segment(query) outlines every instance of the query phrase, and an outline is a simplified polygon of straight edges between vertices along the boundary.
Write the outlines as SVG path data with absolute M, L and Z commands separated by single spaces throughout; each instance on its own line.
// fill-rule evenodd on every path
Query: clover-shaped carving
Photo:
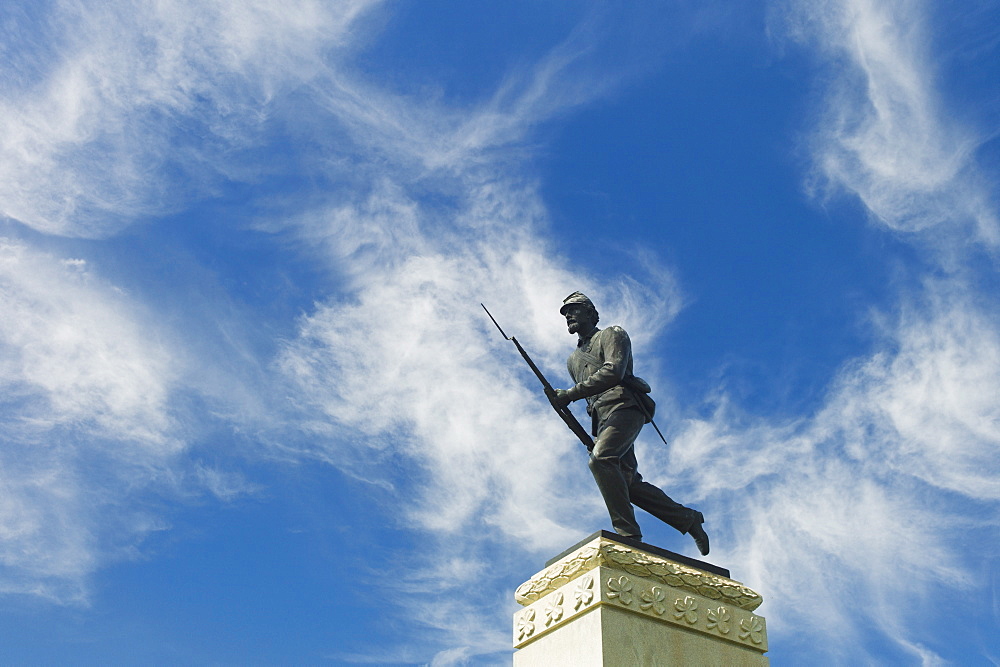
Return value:
M 750 619 L 741 620 L 740 625 L 740 639 L 745 640 L 749 637 L 754 644 L 761 644 L 763 640 L 763 622 L 761 618 L 752 615 Z
M 674 617 L 679 620 L 683 618 L 688 624 L 694 624 L 698 621 L 697 608 L 697 601 L 689 595 L 684 598 L 676 598 L 674 605 L 675 610 Z
M 535 617 L 535 609 L 529 609 L 517 620 L 517 628 L 519 641 L 531 636 L 534 632 L 535 626 L 533 622 Z
M 717 610 L 707 609 L 707 625 L 708 629 L 716 629 L 723 634 L 728 634 L 731 629 L 730 623 L 731 619 L 731 613 L 725 606 L 720 606 Z
M 633 585 L 630 579 L 625 576 L 621 576 L 616 579 L 612 577 L 607 581 L 608 593 L 608 597 L 612 599 L 617 597 L 624 605 L 631 605 L 633 598 L 632 592 Z
M 551 602 L 546 605 L 545 610 L 545 625 L 548 626 L 562 619 L 563 613 L 563 609 L 562 605 L 564 600 L 563 593 L 559 592 L 552 598 Z
M 649 589 L 642 592 L 640 596 L 643 601 L 640 605 L 642 609 L 647 610 L 652 609 L 657 615 L 661 615 L 665 612 L 666 608 L 664 603 L 666 595 L 663 589 L 658 586 L 654 586 Z
M 586 576 L 577 587 L 574 593 L 575 603 L 574 608 L 578 610 L 583 606 L 589 605 L 593 599 L 594 595 L 593 589 L 594 581 L 593 576 Z

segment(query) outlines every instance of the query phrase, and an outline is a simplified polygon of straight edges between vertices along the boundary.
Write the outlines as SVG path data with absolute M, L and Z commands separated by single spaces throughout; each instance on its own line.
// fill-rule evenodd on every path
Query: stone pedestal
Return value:
M 602 530 L 549 562 L 545 569 L 517 588 L 514 598 L 525 607 L 514 614 L 514 667 L 591 666 L 611 667 L 725 665 L 768 665 L 765 618 L 753 613 L 763 600 L 758 594 L 729 577 L 729 571 Z

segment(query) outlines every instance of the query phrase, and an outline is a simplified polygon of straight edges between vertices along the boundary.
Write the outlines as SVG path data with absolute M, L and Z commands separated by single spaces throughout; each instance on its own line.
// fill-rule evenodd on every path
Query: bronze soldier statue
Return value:
M 570 402 L 585 398 L 593 422 L 594 445 L 589 458 L 589 466 L 605 501 L 615 532 L 636 539 L 643 538 L 632 505 L 638 506 L 683 533 L 691 534 L 702 556 L 709 554 L 709 539 L 703 527 L 704 518 L 701 512 L 677 503 L 655 486 L 643 480 L 637 469 L 634 443 L 644 424 L 652 420 L 655 403 L 648 397 L 649 385 L 634 376 L 630 338 L 620 326 L 598 329 L 599 315 L 591 300 L 581 292 L 574 292 L 565 299 L 559 312 L 565 316 L 569 333 L 578 335 L 577 347 L 568 359 L 567 366 L 575 385 L 568 389 L 549 390 L 549 398 L 556 411 L 565 409 Z

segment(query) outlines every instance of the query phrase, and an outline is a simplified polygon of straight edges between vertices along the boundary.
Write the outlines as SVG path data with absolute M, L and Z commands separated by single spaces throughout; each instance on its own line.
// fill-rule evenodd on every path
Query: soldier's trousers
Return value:
M 645 421 L 644 414 L 637 408 L 631 407 L 617 410 L 599 423 L 594 448 L 590 456 L 589 465 L 609 512 L 613 527 L 617 533 L 638 539 L 642 537 L 632 505 L 639 507 L 683 533 L 687 533 L 695 522 L 696 512 L 674 501 L 656 486 L 644 481 L 638 471 L 633 445 Z

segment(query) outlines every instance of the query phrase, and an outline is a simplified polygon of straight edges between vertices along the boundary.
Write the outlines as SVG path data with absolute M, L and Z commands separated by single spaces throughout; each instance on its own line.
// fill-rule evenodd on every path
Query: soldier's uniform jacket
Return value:
M 588 413 L 593 418 L 593 431 L 596 435 L 598 424 L 617 410 L 628 407 L 640 407 L 634 391 L 622 385 L 622 381 L 633 376 L 633 364 L 630 339 L 625 330 L 618 326 L 611 326 L 605 329 L 597 329 L 589 338 L 580 340 L 577 347 L 567 360 L 567 367 L 575 385 L 566 391 L 571 401 L 586 397 Z

